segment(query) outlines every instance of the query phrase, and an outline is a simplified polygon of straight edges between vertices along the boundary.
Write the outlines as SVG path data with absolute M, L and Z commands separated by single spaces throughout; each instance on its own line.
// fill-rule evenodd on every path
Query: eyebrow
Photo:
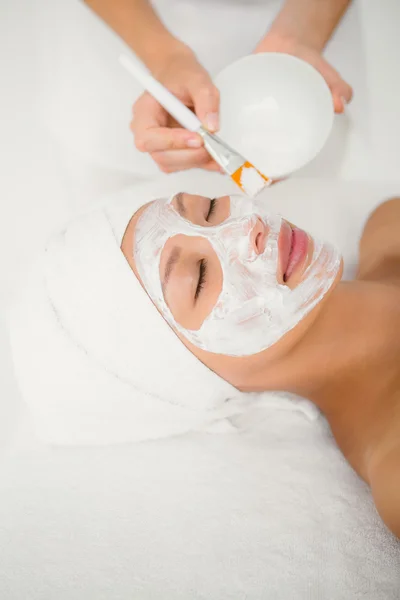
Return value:
M 177 207 L 178 211 L 181 216 L 185 216 L 186 212 L 186 208 L 184 203 L 183 200 L 183 192 L 179 192 L 175 197 L 177 203 Z
M 181 253 L 181 249 L 178 247 L 174 247 L 171 252 L 166 264 L 163 276 L 162 282 L 162 286 L 163 292 L 166 287 L 170 279 L 171 274 L 174 268 L 180 257 Z

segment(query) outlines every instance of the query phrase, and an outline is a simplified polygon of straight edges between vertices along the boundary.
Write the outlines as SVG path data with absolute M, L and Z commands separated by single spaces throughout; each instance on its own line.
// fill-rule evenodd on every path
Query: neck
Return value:
M 382 288 L 370 282 L 355 281 L 340 283 L 331 294 L 319 312 L 318 316 L 298 343 L 288 354 L 283 361 L 277 360 L 268 370 L 277 384 L 276 389 L 283 389 L 310 399 L 326 413 L 333 410 L 342 396 L 354 392 L 372 391 L 371 386 L 382 385 L 382 381 L 374 376 L 377 368 L 385 355 L 383 346 L 388 333 L 388 319 L 382 300 Z

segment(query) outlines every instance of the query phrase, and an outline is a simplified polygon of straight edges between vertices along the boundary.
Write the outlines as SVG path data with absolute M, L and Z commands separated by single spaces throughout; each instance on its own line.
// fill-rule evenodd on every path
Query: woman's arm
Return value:
M 308 62 L 318 70 L 325 79 L 331 90 L 336 112 L 343 112 L 345 104 L 352 99 L 352 88 L 342 79 L 340 75 L 321 55 L 322 51 L 349 4 L 351 0 L 287 0 L 267 33 L 257 46 L 254 52 L 282 52 L 294 55 Z
M 323 49 L 350 3 L 350 0 L 286 0 L 285 4 L 270 28 L 268 34 L 260 44 L 265 40 L 265 45 L 269 45 L 274 41 L 283 45 L 293 43 L 303 44 L 319 52 Z
M 158 66 L 161 57 L 175 54 L 184 48 L 184 44 L 170 33 L 159 18 L 148 0 L 84 0 L 87 5 L 106 23 L 126 42 L 143 62 L 152 70 Z
M 158 80 L 188 106 L 193 109 L 198 117 L 210 131 L 216 131 L 219 126 L 219 93 L 208 74 L 189 47 L 170 33 L 159 18 L 148 0 L 85 0 L 86 4 L 125 41 L 153 73 Z M 170 172 L 197 167 L 209 170 L 220 171 L 219 167 L 204 148 L 204 143 L 201 136 L 181 128 L 148 93 L 144 93 L 134 105 L 131 128 L 138 151 L 149 153 L 163 172 Z

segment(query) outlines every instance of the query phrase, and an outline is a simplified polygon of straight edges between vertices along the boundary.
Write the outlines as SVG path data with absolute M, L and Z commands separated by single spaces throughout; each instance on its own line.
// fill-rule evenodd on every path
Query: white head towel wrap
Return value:
M 243 395 L 205 366 L 186 349 L 155 308 L 133 273 L 120 248 L 122 237 L 129 220 L 143 202 L 134 201 L 137 194 L 125 192 L 120 200 L 107 208 L 95 210 L 76 219 L 49 240 L 42 256 L 37 260 L 23 295 L 13 311 L 11 321 L 11 339 L 16 372 L 22 393 L 31 410 L 37 435 L 45 442 L 67 444 L 103 444 L 151 439 L 207 428 L 213 423 L 241 411 Z

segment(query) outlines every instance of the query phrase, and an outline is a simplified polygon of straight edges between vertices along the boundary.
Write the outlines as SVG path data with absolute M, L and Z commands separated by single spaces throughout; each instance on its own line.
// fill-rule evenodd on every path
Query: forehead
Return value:
M 122 240 L 121 247 L 125 244 L 129 244 L 129 242 L 132 242 L 131 246 L 133 247 L 133 240 L 135 232 L 136 226 L 140 218 L 151 205 L 158 200 L 152 200 L 142 206 L 134 213 L 129 222 L 126 229 Z
M 135 261 L 133 254 L 133 250 L 135 238 L 135 231 L 137 223 L 140 218 L 149 206 L 158 200 L 154 200 L 143 205 L 131 218 L 128 224 L 123 237 L 121 245 L 121 249 L 125 257 L 139 281 L 142 283 L 139 276 L 136 266 Z
M 149 251 L 149 246 L 155 248 L 163 245 L 167 239 L 173 235 L 182 233 L 191 236 L 204 234 L 207 229 L 204 222 L 204 209 L 205 205 L 209 206 L 211 200 L 205 197 L 183 193 L 178 193 L 169 198 L 161 198 L 150 203 L 135 215 L 132 225 L 134 229 L 134 241 L 133 246 L 135 250 L 147 248 Z

